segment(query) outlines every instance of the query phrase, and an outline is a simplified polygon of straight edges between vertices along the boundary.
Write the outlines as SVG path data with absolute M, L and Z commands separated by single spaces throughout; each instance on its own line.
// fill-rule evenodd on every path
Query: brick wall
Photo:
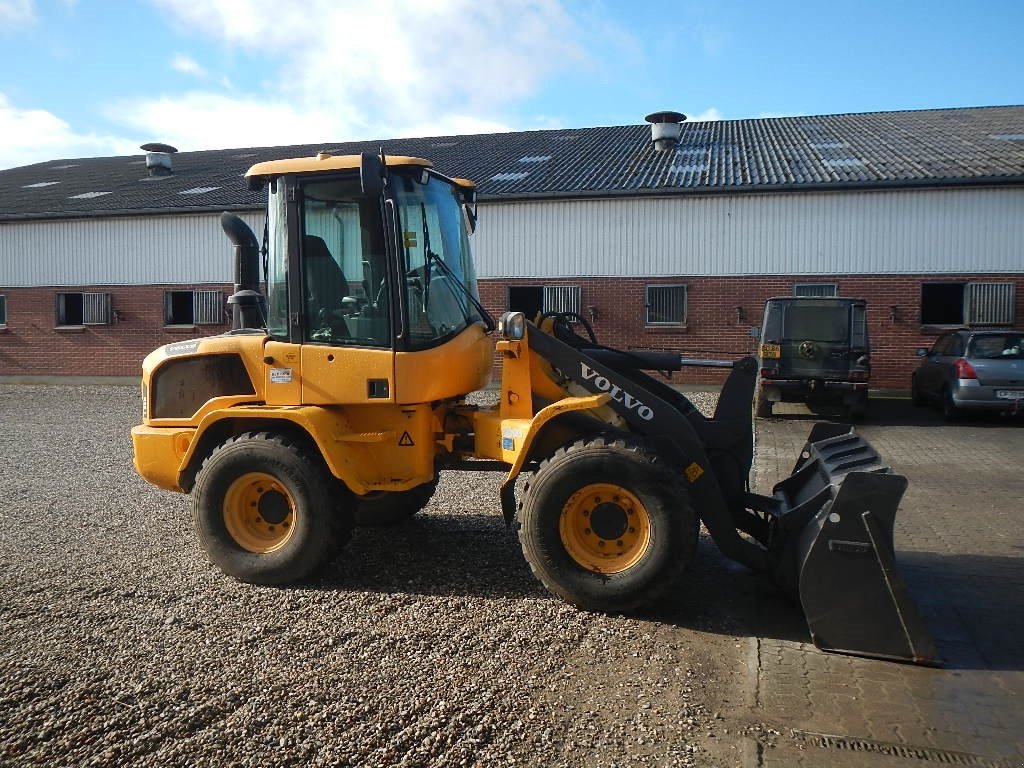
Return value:
M 7 328 L 0 331 L 0 375 L 29 376 L 70 375 L 105 376 L 139 376 L 143 358 L 157 346 L 189 338 L 220 333 L 230 329 L 230 320 L 224 325 L 200 325 L 188 327 L 164 327 L 164 290 L 222 290 L 226 301 L 233 287 L 229 285 L 169 285 L 165 286 L 77 286 L 73 288 L 0 288 L 0 293 L 7 297 Z M 111 307 L 120 317 L 108 325 L 89 325 L 77 328 L 56 330 L 55 295 L 67 291 L 111 293 Z
M 588 306 L 597 313 L 592 323 L 600 341 L 614 347 L 671 350 L 695 357 L 733 358 L 754 352 L 756 342 L 749 334 L 750 327 L 760 323 L 765 298 L 792 294 L 793 282 L 837 282 L 839 294 L 867 299 L 873 362 L 872 386 L 908 389 L 910 373 L 917 364 L 915 349 L 932 343 L 941 330 L 920 326 L 920 287 L 923 282 L 951 282 L 975 280 L 1007 281 L 1016 283 L 1016 325 L 1024 325 L 1024 276 L 961 275 L 726 277 L 690 278 L 598 278 L 551 280 L 481 280 L 481 300 L 496 316 L 506 309 L 508 285 L 580 285 L 582 313 L 589 318 Z M 0 288 L 7 299 L 7 328 L 0 331 L 0 375 L 67 375 L 138 376 L 142 359 L 155 347 L 174 341 L 226 331 L 230 325 L 203 325 L 185 328 L 163 326 L 164 290 L 221 289 L 227 299 L 231 286 L 175 285 L 171 286 L 82 286 L 73 290 L 109 292 L 120 318 L 111 324 L 72 330 L 55 330 L 54 294 L 67 288 Z M 644 327 L 646 285 L 687 284 L 688 288 L 688 319 L 684 327 Z M 715 383 L 724 379 L 721 370 L 691 369 L 674 375 L 674 381 L 684 383 Z M 890 306 L 896 306 L 896 321 L 890 319 Z
M 594 307 L 596 317 L 591 321 L 599 341 L 613 347 L 672 350 L 691 356 L 733 358 L 754 352 L 757 343 L 749 334 L 751 326 L 760 324 L 765 298 L 792 295 L 794 282 L 835 282 L 840 296 L 863 298 L 868 302 L 868 317 L 872 348 L 872 386 L 908 389 L 912 370 L 919 364 L 915 349 L 932 344 L 942 329 L 920 325 L 920 285 L 925 282 L 964 282 L 978 280 L 1016 283 L 1016 325 L 1024 325 L 1024 276 L 960 275 L 797 276 L 639 278 L 595 278 L 552 280 L 484 280 L 480 287 L 482 301 L 496 315 L 507 308 L 507 285 L 577 285 L 581 287 L 581 312 L 590 320 L 589 307 Z M 646 285 L 687 284 L 688 288 L 688 317 L 684 327 L 644 327 Z M 672 380 L 683 383 L 716 383 L 725 378 L 722 371 L 694 368 L 675 374 Z M 890 307 L 896 307 L 895 321 L 890 316 Z

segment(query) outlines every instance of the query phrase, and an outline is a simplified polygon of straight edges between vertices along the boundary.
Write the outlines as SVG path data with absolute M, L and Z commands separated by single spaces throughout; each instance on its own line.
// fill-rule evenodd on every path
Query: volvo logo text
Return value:
M 654 415 L 652 409 L 616 385 L 612 384 L 606 377 L 600 375 L 594 370 L 584 363 L 581 363 L 581 373 L 584 381 L 591 381 L 596 390 L 609 393 L 612 399 L 624 405 L 627 410 L 635 411 L 638 416 L 647 421 L 653 420 Z

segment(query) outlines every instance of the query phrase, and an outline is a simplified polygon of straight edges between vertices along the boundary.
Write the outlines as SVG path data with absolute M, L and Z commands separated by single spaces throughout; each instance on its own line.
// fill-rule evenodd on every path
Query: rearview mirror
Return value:
M 924 357 L 928 355 L 928 350 L 925 348 L 918 348 L 916 351 L 916 355 L 920 357 Z
M 383 192 L 386 167 L 380 156 L 369 152 L 362 152 L 360 159 L 360 181 L 363 194 L 368 197 L 377 197 Z

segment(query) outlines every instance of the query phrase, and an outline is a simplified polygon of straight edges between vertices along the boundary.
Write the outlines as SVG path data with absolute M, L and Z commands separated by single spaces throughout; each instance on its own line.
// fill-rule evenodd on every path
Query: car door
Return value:
M 929 397 L 936 397 L 941 392 L 943 384 L 943 377 L 942 368 L 945 353 L 949 346 L 952 338 L 952 334 L 944 334 L 938 338 L 926 356 L 917 373 L 919 391 Z

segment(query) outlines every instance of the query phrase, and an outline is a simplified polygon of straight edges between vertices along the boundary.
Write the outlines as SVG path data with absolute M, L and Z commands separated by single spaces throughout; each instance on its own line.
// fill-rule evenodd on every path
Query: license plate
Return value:
M 781 344 L 760 344 L 760 356 L 763 358 L 781 358 Z
M 997 390 L 995 393 L 997 399 L 1019 400 L 1024 399 L 1024 390 Z

